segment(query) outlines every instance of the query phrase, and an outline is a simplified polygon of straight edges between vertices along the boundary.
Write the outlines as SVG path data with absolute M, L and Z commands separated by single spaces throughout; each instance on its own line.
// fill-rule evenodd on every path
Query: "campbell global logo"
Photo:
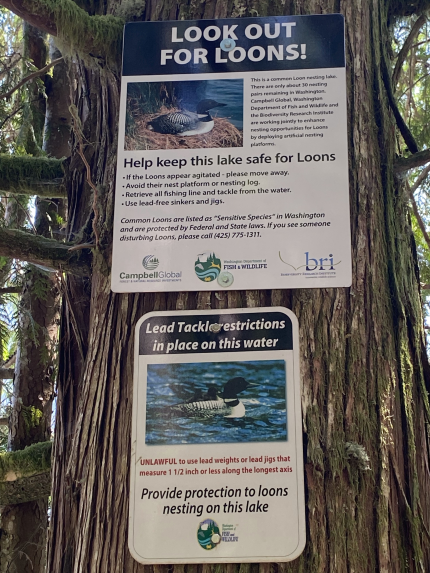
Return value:
M 213 253 L 203 253 L 198 255 L 195 264 L 195 273 L 199 279 L 205 282 L 211 282 L 216 279 L 219 275 L 221 271 L 221 260 Z
M 159 262 L 158 258 L 153 255 L 148 255 L 146 256 L 145 256 L 142 262 L 143 267 L 147 270 L 154 270 L 158 267 L 159 263 Z
M 207 550 L 211 550 L 215 548 L 221 541 L 220 530 L 216 522 L 211 519 L 207 519 L 200 523 L 197 533 L 197 538 L 198 542 L 203 549 Z

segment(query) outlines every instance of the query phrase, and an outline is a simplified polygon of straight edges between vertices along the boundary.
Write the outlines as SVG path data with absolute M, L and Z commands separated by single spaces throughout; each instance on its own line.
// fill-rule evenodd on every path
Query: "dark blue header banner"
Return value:
M 142 22 L 126 24 L 124 33 L 123 76 L 202 73 L 217 72 L 241 72 L 338 68 L 345 66 L 344 45 L 344 18 L 339 13 L 330 15 L 292 16 L 188 21 Z
M 140 327 L 139 340 L 139 355 L 174 354 L 188 354 L 230 352 L 254 352 L 258 350 L 293 350 L 293 329 L 291 319 L 282 312 L 265 312 L 254 311 L 249 313 L 243 312 L 236 314 L 200 314 L 170 315 L 150 316 L 143 321 Z

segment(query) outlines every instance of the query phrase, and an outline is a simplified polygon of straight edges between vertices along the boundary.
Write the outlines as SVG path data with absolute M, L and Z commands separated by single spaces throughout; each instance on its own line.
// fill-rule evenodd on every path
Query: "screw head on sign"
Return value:
M 217 280 L 218 284 L 223 287 L 228 287 L 232 285 L 234 281 L 234 277 L 233 276 L 230 272 L 226 271 L 220 273 Z
M 220 46 L 222 50 L 228 52 L 234 49 L 236 45 L 236 43 L 233 39 L 229 38 L 225 38 L 225 39 L 221 41 Z

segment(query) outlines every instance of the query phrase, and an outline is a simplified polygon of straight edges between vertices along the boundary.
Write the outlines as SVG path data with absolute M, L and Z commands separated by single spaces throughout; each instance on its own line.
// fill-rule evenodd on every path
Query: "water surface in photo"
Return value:
M 147 409 L 146 444 L 151 445 L 281 441 L 287 441 L 286 394 L 286 366 L 284 360 L 268 360 L 264 361 L 186 363 L 182 364 L 150 364 L 147 368 Z

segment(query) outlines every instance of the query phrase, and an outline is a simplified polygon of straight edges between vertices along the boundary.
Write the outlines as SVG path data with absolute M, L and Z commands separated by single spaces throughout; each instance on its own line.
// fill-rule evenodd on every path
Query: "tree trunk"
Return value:
M 25 104 L 23 115 L 23 124 L 19 135 L 18 140 L 25 148 L 26 152 L 34 156 L 39 156 L 41 152 L 46 103 L 44 95 L 36 82 L 32 82 L 26 86 L 29 102 Z M 28 23 L 24 21 L 24 57 L 30 60 L 37 70 L 41 69 L 46 65 L 48 52 L 46 43 L 47 39 L 47 35 Z M 27 75 L 27 69 L 24 65 L 23 76 Z M 46 80 L 42 75 L 41 80 Z
M 13 402 L 9 425 L 9 448 L 15 451 L 38 442 L 45 442 L 50 439 L 54 373 L 54 362 L 59 304 L 58 288 L 46 274 L 33 268 L 25 276 L 25 285 L 20 306 L 20 324 L 21 334 L 16 363 Z M 48 497 L 45 491 L 41 491 L 41 495 L 33 501 L 16 504 L 12 497 L 8 505 L 2 508 L 1 516 L 2 534 L 0 540 L 0 546 L 2 557 L 0 561 L 0 572 L 15 571 L 21 573 L 42 573 L 46 562 L 46 534 L 48 518 Z M 20 494 L 24 494 L 24 486 Z
M 67 74 L 67 64 L 63 61 L 54 67 L 53 78 L 46 84 L 47 102 L 44 130 L 44 150 L 49 156 L 59 158 L 70 156 L 69 142 L 71 119 L 69 109 L 70 91 L 69 82 Z M 51 62 L 61 57 L 61 53 L 56 46 L 53 38 L 51 36 L 50 40 L 49 53 Z
M 430 519 L 428 439 L 430 373 L 424 345 L 415 247 L 407 215 L 407 201 L 399 182 L 394 178 L 395 130 L 381 76 L 381 59 L 390 40 L 384 0 L 291 0 L 285 3 L 235 2 L 232 6 L 221 0 L 176 5 L 162 1 L 147 3 L 140 16 L 143 20 L 337 12 L 345 14 L 349 120 L 351 221 L 353 252 L 353 287 L 346 289 L 326 289 L 121 295 L 111 293 L 109 277 L 119 89 L 119 72 L 111 65 L 104 68 L 77 60 L 73 68 L 77 84 L 74 96 L 83 134 L 73 141 L 76 152 L 81 138 L 87 141 L 84 153 L 99 192 L 97 206 L 100 249 L 95 252 L 91 282 L 77 277 L 67 279 L 62 319 L 62 335 L 53 475 L 53 502 L 47 570 L 53 573 L 131 573 L 145 570 L 129 556 L 127 541 L 134 325 L 142 313 L 154 310 L 225 308 L 283 305 L 295 311 L 300 323 L 308 541 L 303 555 L 294 562 L 276 567 L 281 571 L 326 573 L 421 572 L 430 571 Z M 69 238 L 91 242 L 92 194 L 82 159 L 75 153 L 69 166 Z M 271 566 L 203 566 L 202 571 L 267 571 Z M 156 566 L 154 570 L 167 573 L 171 568 Z M 67 29 L 57 31 L 67 39 Z M 47 21 L 54 33 L 58 27 Z
M 15 370 L 13 407 L 9 423 L 9 446 L 11 450 L 20 450 L 32 444 L 49 441 L 51 437 L 51 422 L 58 339 L 59 299 L 58 277 L 51 273 L 43 272 L 32 266 L 25 273 L 23 292 L 20 303 L 20 335 Z M 1 485 L 2 501 L 2 534 L 0 538 L 0 550 L 2 555 L 0 573 L 13 570 L 17 573 L 44 573 L 46 565 L 46 550 L 48 519 L 48 504 L 50 473 L 44 473 Z M 54 157 L 61 158 L 67 147 L 68 133 L 62 129 L 56 130 L 58 113 L 42 97 L 30 106 L 33 120 L 32 128 L 27 130 L 27 140 L 34 147 L 33 151 L 41 150 L 46 110 L 50 110 L 49 129 L 44 131 L 46 135 L 55 134 L 56 155 L 54 145 L 45 144 Z M 39 235 L 52 238 L 53 231 L 58 229 L 58 213 L 65 214 L 63 201 L 44 201 L 36 197 L 35 229 Z M 37 67 L 42 68 L 46 63 L 46 36 L 27 24 L 25 28 L 26 47 Z M 64 77 L 57 86 L 58 69 L 55 68 L 51 82 L 51 89 L 57 88 L 57 96 L 64 92 Z M 31 86 L 30 92 L 36 97 L 38 90 L 37 86 Z

